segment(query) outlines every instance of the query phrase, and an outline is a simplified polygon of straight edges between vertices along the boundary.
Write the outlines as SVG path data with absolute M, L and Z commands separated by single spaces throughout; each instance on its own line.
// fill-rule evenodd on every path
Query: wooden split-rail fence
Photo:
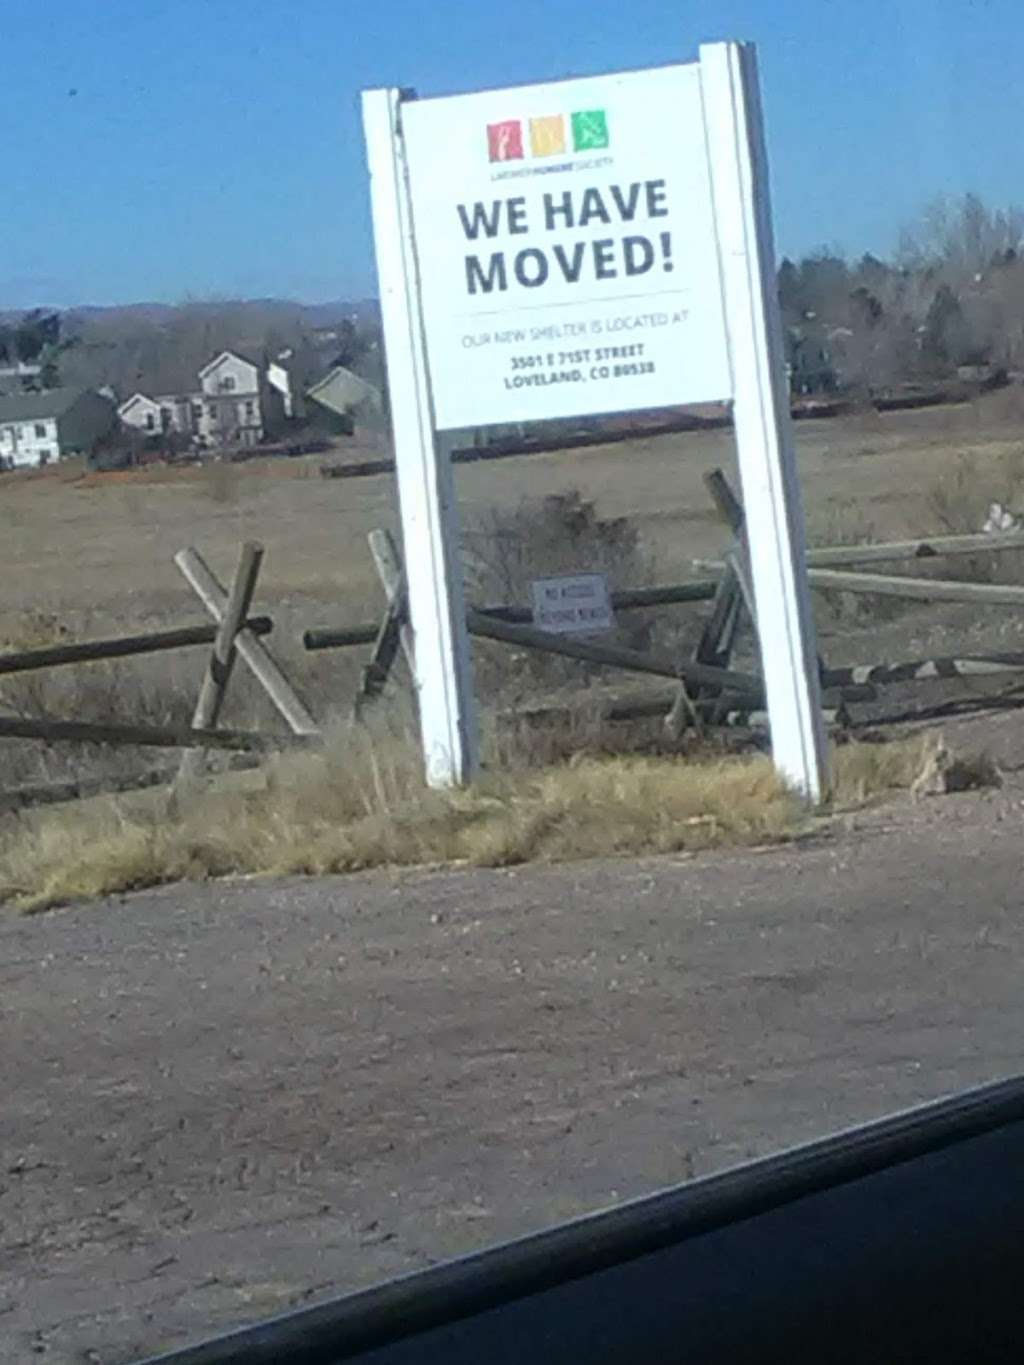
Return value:
M 251 612 L 264 553 L 257 543 L 245 543 L 232 582 L 225 588 L 195 548 L 183 549 L 174 560 L 211 619 L 207 624 L 0 654 L 0 678 L 42 670 L 195 647 L 208 650 L 189 726 L 160 726 L 0 714 L 0 739 L 138 746 L 183 750 L 173 784 L 175 796 L 202 778 L 206 751 L 225 750 L 259 755 L 287 744 L 316 742 L 322 729 L 270 650 L 271 618 Z M 720 470 L 706 477 L 708 491 L 733 543 L 723 559 L 694 562 L 702 577 L 689 582 L 616 591 L 611 598 L 616 613 L 695 603 L 705 604 L 705 618 L 693 655 L 685 659 L 622 647 L 597 638 L 558 635 L 537 629 L 529 608 L 504 604 L 469 608 L 466 625 L 474 637 L 671 682 L 667 695 L 606 700 L 602 714 L 610 722 L 663 714 L 667 730 L 676 737 L 690 726 L 767 726 L 762 677 L 735 664 L 737 638 L 744 619 L 756 622 L 742 505 Z M 863 567 L 1024 550 L 1024 531 L 812 549 L 808 556 L 810 585 L 824 591 L 1003 607 L 1024 607 L 1024 586 L 886 574 Z M 386 530 L 374 530 L 368 541 L 387 604 L 380 621 L 304 632 L 303 643 L 308 651 L 372 646 L 352 705 L 356 720 L 383 694 L 400 655 L 415 676 L 415 641 L 409 622 L 404 570 L 397 544 Z M 874 700 L 886 686 L 960 677 L 983 678 L 1024 673 L 1024 652 L 959 654 L 912 661 L 833 668 L 818 660 L 828 722 L 845 724 L 850 704 Z M 286 735 L 234 730 L 219 725 L 232 674 L 239 662 L 252 674 L 286 725 Z M 551 719 L 569 708 L 540 704 L 520 708 L 516 717 L 525 721 Z
M 676 689 L 667 697 L 610 699 L 603 704 L 603 718 L 613 722 L 665 714 L 666 729 L 677 738 L 688 725 L 767 726 L 762 678 L 734 666 L 737 639 L 744 617 L 756 621 L 742 506 L 721 470 L 706 476 L 707 489 L 734 542 L 723 560 L 695 560 L 694 569 L 709 576 L 691 582 L 614 592 L 611 601 L 616 612 L 698 602 L 711 604 L 692 658 L 681 660 L 623 648 L 592 638 L 572 638 L 535 629 L 529 608 L 506 605 L 468 609 L 467 628 L 474 637 L 673 681 Z M 921 562 L 940 558 L 1024 550 L 1024 531 L 999 534 L 955 535 L 863 545 L 814 548 L 808 554 L 810 582 L 816 589 L 939 602 L 960 602 L 997 606 L 1024 606 L 1024 586 L 989 584 L 854 571 L 848 566 Z M 382 622 L 306 631 L 303 645 L 311 651 L 374 645 L 355 702 L 356 715 L 382 694 L 401 651 L 414 675 L 413 638 L 408 624 L 403 565 L 396 544 L 387 530 L 370 532 L 370 548 L 388 604 Z M 851 704 L 878 700 L 879 689 L 896 684 L 1024 673 L 1024 652 L 940 656 L 919 660 L 833 668 L 818 660 L 828 723 L 847 724 Z M 567 713 L 568 707 L 540 705 L 519 708 L 518 718 L 543 720 Z

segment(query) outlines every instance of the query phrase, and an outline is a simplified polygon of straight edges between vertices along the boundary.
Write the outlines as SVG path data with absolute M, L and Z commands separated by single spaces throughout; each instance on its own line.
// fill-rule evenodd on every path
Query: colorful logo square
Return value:
M 579 152 L 603 149 L 609 147 L 609 136 L 605 109 L 574 112 L 571 117 L 574 150 Z
M 524 159 L 522 125 L 519 120 L 508 120 L 487 126 L 489 158 L 491 162 L 497 162 Z
M 564 117 L 560 115 L 530 119 L 530 142 L 532 154 L 537 157 L 545 157 L 563 153 L 567 150 L 565 123 Z

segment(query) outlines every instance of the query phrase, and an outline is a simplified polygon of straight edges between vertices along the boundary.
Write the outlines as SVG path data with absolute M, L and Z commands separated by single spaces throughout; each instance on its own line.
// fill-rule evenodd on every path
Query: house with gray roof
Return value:
M 114 429 L 117 423 L 116 406 L 111 399 L 93 390 L 64 387 L 38 392 L 27 392 L 0 397 L 0 468 L 44 465 L 72 455 L 91 453 L 96 445 Z
M 382 398 L 380 390 L 345 366 L 337 365 L 306 391 L 306 396 L 311 402 L 335 417 L 351 418 L 357 415 L 372 414 L 378 416 L 383 412 Z

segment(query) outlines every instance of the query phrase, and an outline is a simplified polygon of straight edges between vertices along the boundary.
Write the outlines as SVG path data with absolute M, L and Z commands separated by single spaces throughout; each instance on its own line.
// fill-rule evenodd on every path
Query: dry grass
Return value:
M 346 737 L 317 752 L 287 755 L 272 763 L 251 788 L 213 791 L 180 820 L 168 820 L 162 799 L 104 800 L 72 805 L 19 819 L 0 845 L 0 899 L 25 912 L 177 880 L 237 875 L 332 874 L 373 868 L 433 864 L 492 866 L 614 855 L 638 855 L 753 845 L 787 840 L 811 827 L 812 818 L 780 783 L 766 757 L 584 757 L 541 769 L 521 768 L 486 778 L 469 791 L 435 792 L 421 785 L 417 755 L 409 744 Z M 850 744 L 835 752 L 836 808 L 851 809 L 892 790 L 911 788 L 931 749 L 924 738 L 884 744 Z
M 874 800 L 897 791 L 911 791 L 929 762 L 935 746 L 935 731 L 926 731 L 906 739 L 883 742 L 854 742 L 841 746 L 835 751 L 833 770 L 833 809 L 847 811 L 862 807 Z

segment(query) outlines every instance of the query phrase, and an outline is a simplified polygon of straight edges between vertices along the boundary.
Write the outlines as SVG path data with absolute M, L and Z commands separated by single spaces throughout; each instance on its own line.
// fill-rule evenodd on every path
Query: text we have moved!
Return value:
M 655 179 L 601 188 L 593 186 L 578 191 L 546 192 L 533 200 L 520 196 L 456 205 L 459 219 L 467 241 L 542 233 L 551 234 L 583 230 L 588 234 L 572 242 L 552 241 L 549 245 L 499 249 L 465 255 L 465 281 L 468 294 L 504 292 L 513 284 L 536 290 L 553 278 L 572 285 L 583 280 L 604 280 L 645 275 L 659 263 L 666 273 L 673 269 L 671 232 L 642 233 L 635 231 L 595 237 L 595 227 L 619 228 L 669 216 L 665 179 Z

